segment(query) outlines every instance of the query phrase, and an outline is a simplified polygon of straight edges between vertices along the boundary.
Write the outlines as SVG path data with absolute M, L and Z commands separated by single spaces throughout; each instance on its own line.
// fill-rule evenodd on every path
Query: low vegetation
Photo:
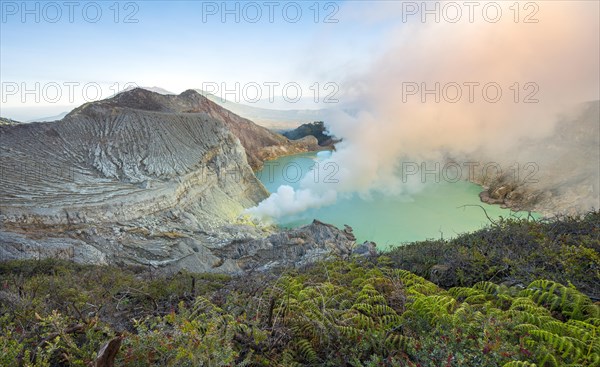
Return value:
M 398 248 L 374 258 L 333 259 L 279 274 L 256 274 L 240 278 L 217 275 L 180 273 L 165 277 L 148 268 L 87 266 L 54 260 L 1 262 L 0 267 L 0 366 L 77 366 L 110 365 L 123 366 L 309 366 L 600 366 L 600 306 L 597 302 L 600 266 L 599 257 L 599 212 L 580 218 L 563 218 L 546 222 L 504 220 L 488 228 L 447 241 L 429 241 Z M 107 343 L 117 352 L 104 364 L 95 362 Z
M 387 254 L 392 260 L 393 266 L 408 270 L 416 274 L 427 278 L 446 288 L 458 286 L 471 286 L 481 281 L 490 281 L 509 285 L 524 286 L 537 279 L 548 279 L 564 284 L 571 284 L 596 301 L 600 301 L 600 211 L 595 211 L 580 218 L 574 217 L 560 217 L 553 220 L 535 221 L 508 219 L 495 223 L 484 229 L 463 235 L 448 241 L 441 240 L 417 242 L 395 248 Z

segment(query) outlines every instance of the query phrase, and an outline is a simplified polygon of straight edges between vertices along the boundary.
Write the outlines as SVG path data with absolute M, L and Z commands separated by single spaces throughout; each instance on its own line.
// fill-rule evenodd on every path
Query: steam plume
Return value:
M 488 157 L 500 157 L 512 148 L 519 139 L 542 137 L 551 133 L 559 113 L 578 103 L 599 99 L 599 3 L 586 1 L 537 2 L 536 23 L 524 23 L 523 7 L 517 23 L 509 7 L 514 2 L 497 2 L 502 8 L 503 14 L 498 22 L 492 23 L 477 15 L 473 23 L 464 15 L 458 23 L 451 23 L 442 18 L 438 24 L 433 20 L 423 23 L 418 15 L 402 23 L 402 14 L 398 14 L 399 25 L 390 33 L 388 51 L 373 63 L 369 71 L 362 75 L 348 77 L 342 89 L 352 93 L 353 100 L 361 109 L 356 118 L 341 114 L 327 123 L 331 132 L 344 140 L 330 159 L 339 166 L 339 183 L 333 188 L 305 180 L 297 193 L 288 187 L 283 187 L 260 205 L 249 210 L 253 215 L 279 217 L 309 208 L 332 203 L 338 193 L 379 191 L 397 193 L 414 192 L 417 188 L 400 180 L 398 174 L 398 160 L 408 158 L 418 160 L 440 159 L 444 154 L 467 155 L 474 152 L 485 152 Z M 437 82 L 441 88 L 439 103 L 433 94 L 422 94 L 423 87 L 434 90 Z M 490 88 L 485 94 L 482 89 L 488 83 L 499 86 L 502 94 L 495 103 L 497 88 Z M 470 97 L 465 83 L 478 83 Z M 455 101 L 457 95 L 455 85 L 461 86 L 462 97 Z M 390 12 L 389 4 L 381 12 Z M 421 90 L 413 95 L 415 85 Z M 403 11 L 398 5 L 394 11 Z

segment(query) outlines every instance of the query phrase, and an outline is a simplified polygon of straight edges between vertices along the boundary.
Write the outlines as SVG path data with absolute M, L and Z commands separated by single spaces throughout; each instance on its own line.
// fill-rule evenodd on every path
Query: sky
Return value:
M 397 162 L 409 156 L 420 160 L 442 159 L 444 155 L 467 156 L 476 152 L 498 158 L 513 149 L 512 144 L 526 138 L 541 138 L 551 133 L 560 114 L 582 103 L 600 100 L 600 1 L 591 0 L 511 1 L 192 1 L 0 1 L 0 115 L 22 121 L 59 114 L 85 102 L 108 97 L 130 86 L 159 87 L 178 94 L 188 89 L 201 89 L 236 102 L 278 108 L 331 108 L 340 114 L 325 123 L 333 134 L 344 139 L 331 159 L 340 166 L 340 181 L 336 192 L 357 192 L 411 190 L 397 175 Z M 273 216 L 272 209 L 302 210 L 309 202 L 318 205 L 336 199 L 325 185 L 307 185 L 296 192 L 288 190 L 265 201 L 258 210 Z M 345 114 L 349 105 L 355 113 Z
M 586 34 L 572 34 L 565 42 L 587 52 L 588 65 L 598 66 L 598 29 L 598 1 L 398 1 L 151 1 L 0 1 L 0 115 L 23 121 L 55 115 L 87 102 L 108 97 L 130 86 L 159 87 L 176 94 L 188 89 L 201 89 L 237 102 L 281 109 L 308 108 L 314 109 L 356 105 L 356 100 L 394 98 L 405 81 L 420 83 L 429 75 L 436 76 L 430 82 L 470 81 L 490 82 L 485 78 L 504 79 L 496 72 L 515 49 L 523 61 L 511 59 L 523 74 L 512 77 L 523 94 L 529 91 L 524 89 L 538 71 L 560 76 L 551 88 L 580 90 L 580 82 L 595 83 L 584 98 L 597 99 L 597 73 L 588 74 L 587 80 L 561 79 L 566 74 L 578 75 L 590 67 L 566 60 L 557 43 L 548 38 L 528 38 L 528 34 L 561 32 L 567 34 L 566 24 L 584 24 Z M 457 64 L 469 58 L 472 46 L 489 56 L 477 58 L 477 67 L 458 70 L 457 65 L 445 66 L 448 59 Z M 554 46 L 559 53 L 547 53 L 564 64 L 540 59 Z M 506 42 L 499 39 L 507 31 L 517 35 Z M 502 85 L 506 97 L 511 84 Z M 575 69 L 564 69 L 563 64 L 576 65 Z
M 374 3 L 334 1 L 269 2 L 205 1 L 56 1 L 2 1 L 0 19 L 0 76 L 2 83 L 1 115 L 23 115 L 17 107 L 28 107 L 27 111 L 39 109 L 61 113 L 66 105 L 78 104 L 101 97 L 105 98 L 130 85 L 150 87 L 155 86 L 177 93 L 193 88 L 206 89 L 220 96 L 228 90 L 227 99 L 243 103 L 256 103 L 257 99 L 267 100 L 277 107 L 293 101 L 289 108 L 294 108 L 301 103 L 308 108 L 324 108 L 323 100 L 328 96 L 339 100 L 341 81 L 349 71 L 358 72 L 365 70 L 375 57 L 383 52 L 386 35 L 394 23 L 393 18 L 367 16 Z

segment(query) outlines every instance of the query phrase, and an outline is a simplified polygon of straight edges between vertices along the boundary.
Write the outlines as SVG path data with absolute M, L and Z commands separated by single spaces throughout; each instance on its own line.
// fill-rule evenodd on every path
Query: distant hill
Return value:
M 305 123 L 310 123 L 314 121 L 326 121 L 330 119 L 333 111 L 330 109 L 292 109 L 288 110 L 265 108 L 229 101 L 224 101 L 222 98 L 196 88 L 196 91 L 215 103 L 240 116 L 253 121 L 257 124 L 277 132 L 281 132 L 293 129 Z M 54 112 L 45 110 L 40 113 L 41 117 L 35 117 L 38 114 L 29 109 L 26 114 L 21 108 L 16 110 L 18 114 L 25 116 L 21 121 L 32 122 L 58 121 L 68 114 L 66 111 L 55 115 L 45 116 L 42 114 L 49 114 Z M 160 87 L 155 86 L 153 87 L 138 87 L 142 89 L 163 95 L 175 95 L 177 94 Z M 111 98 L 118 94 L 136 89 L 135 87 L 130 87 L 110 97 Z M 74 108 L 77 106 L 65 106 L 65 108 Z
M 71 111 L 66 111 L 57 115 L 53 116 L 38 118 L 27 121 L 28 123 L 35 122 L 44 122 L 57 121 L 62 119 Z
M 328 120 L 332 115 L 332 110 L 328 109 L 319 109 L 315 110 L 305 109 L 293 109 L 289 110 L 269 109 L 247 105 L 230 101 L 224 101 L 222 98 L 198 89 L 195 90 L 208 98 L 208 99 L 233 112 L 243 117 L 251 120 L 260 125 L 276 131 L 284 131 L 293 129 L 305 123 L 310 123 L 316 121 Z

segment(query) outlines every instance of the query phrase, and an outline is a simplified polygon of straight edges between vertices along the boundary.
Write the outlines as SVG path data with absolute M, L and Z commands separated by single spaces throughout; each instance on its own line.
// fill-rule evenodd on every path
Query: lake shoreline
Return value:
M 465 180 L 453 183 L 446 182 L 422 184 L 415 192 L 392 196 L 373 191 L 366 197 L 355 193 L 351 194 L 338 195 L 338 200 L 333 204 L 316 208 L 309 208 L 297 214 L 273 220 L 279 228 L 295 228 L 309 223 L 315 219 L 343 228 L 347 225 L 353 228 L 358 244 L 368 240 L 377 243 L 379 249 L 386 249 L 399 244 L 430 239 L 453 238 L 463 233 L 479 229 L 491 224 L 502 217 L 537 218 L 539 214 L 526 211 L 516 212 L 510 209 L 482 202 L 480 197 L 483 187 L 476 183 Z M 282 185 L 287 185 L 297 189 L 301 178 L 296 174 L 299 170 L 303 177 L 314 172 L 309 169 L 315 165 L 316 152 L 289 156 L 266 162 L 263 170 L 256 171 L 257 177 L 272 194 Z M 323 178 L 323 172 L 315 173 L 315 177 Z M 293 180 L 284 180 L 285 175 L 292 176 Z

